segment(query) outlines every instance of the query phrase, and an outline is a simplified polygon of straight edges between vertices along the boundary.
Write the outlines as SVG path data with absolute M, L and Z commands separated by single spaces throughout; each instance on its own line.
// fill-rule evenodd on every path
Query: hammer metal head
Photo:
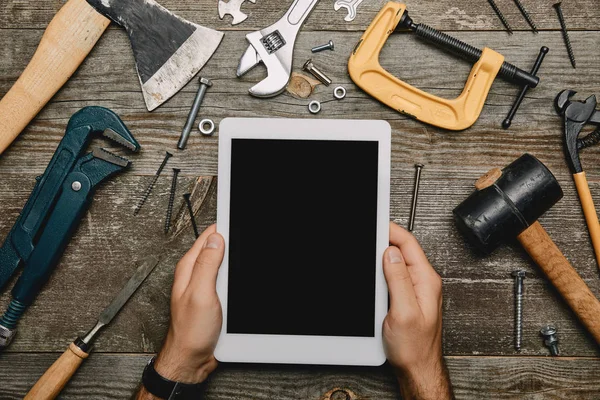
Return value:
M 558 201 L 563 197 L 562 189 L 553 175 L 544 164 L 529 154 L 525 154 L 503 169 L 500 177 L 489 186 L 476 191 L 452 211 L 458 228 L 465 236 L 469 242 L 476 246 L 482 252 L 489 253 L 503 241 L 513 239 L 526 229 Z

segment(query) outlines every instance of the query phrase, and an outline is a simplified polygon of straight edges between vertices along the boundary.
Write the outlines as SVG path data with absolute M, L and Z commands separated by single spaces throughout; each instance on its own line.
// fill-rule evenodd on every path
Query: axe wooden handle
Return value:
M 79 367 L 83 361 L 89 354 L 83 351 L 72 342 L 69 347 L 52 365 L 37 382 L 28 393 L 23 400 L 47 400 L 56 398 L 61 391 Z
M 599 344 L 600 344 L 600 302 L 554 243 L 542 226 L 537 221 L 517 237 L 526 251 L 542 270 L 564 299 Z
M 0 155 L 4 151 L 73 74 L 89 53 L 111 21 L 99 13 L 84 0 L 69 0 L 58 12 L 49 24 L 43 35 L 38 47 L 30 62 L 13 86 L 0 101 Z

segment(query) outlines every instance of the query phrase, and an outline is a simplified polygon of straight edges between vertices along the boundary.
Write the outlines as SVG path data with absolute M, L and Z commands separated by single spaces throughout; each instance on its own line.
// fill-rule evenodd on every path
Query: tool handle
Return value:
M 600 345 L 600 302 L 594 295 L 552 240 L 542 226 L 537 221 L 518 236 L 519 241 L 530 256 L 535 261 L 594 338 Z
M 28 400 L 43 400 L 56 398 L 77 370 L 84 360 L 89 354 L 80 349 L 75 343 L 71 343 L 67 349 L 40 378 L 23 399 Z
M 86 57 L 109 24 L 109 20 L 100 14 L 84 0 L 69 0 L 58 12 L 49 24 L 33 57 L 19 78 L 12 87 L 0 101 L 0 153 L 1 155 L 29 123 L 73 74 Z
M 586 177 L 585 172 L 574 173 L 573 176 L 584 214 L 594 250 L 597 262 L 600 262 L 600 224 Z

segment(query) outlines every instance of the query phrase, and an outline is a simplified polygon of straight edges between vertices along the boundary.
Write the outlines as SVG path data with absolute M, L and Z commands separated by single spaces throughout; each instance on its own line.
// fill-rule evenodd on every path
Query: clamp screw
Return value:
M 562 34 L 567 48 L 569 58 L 573 68 L 576 68 L 576 64 L 574 55 L 572 47 L 568 33 L 566 24 L 562 10 L 561 6 L 561 2 L 554 4 L 553 6 L 556 10 L 561 27 Z
M 424 167 L 424 164 L 415 164 L 416 171 L 414 187 L 413 194 L 411 209 L 411 213 L 409 219 L 408 230 L 412 233 L 414 226 L 414 222 L 416 215 L 416 210 L 419 191 L 420 182 L 421 178 L 421 172 Z
M 167 151 L 165 157 L 162 162 L 145 191 L 134 211 L 134 215 L 137 215 L 146 201 L 150 195 L 158 179 L 168 160 L 172 155 L 172 154 Z
M 540 330 L 540 332 L 544 337 L 544 344 L 549 347 L 550 351 L 553 356 L 558 356 L 559 354 L 558 342 L 557 333 L 557 328 L 551 325 L 547 325 Z
M 169 200 L 167 208 L 167 212 L 166 216 L 164 233 L 167 234 L 170 228 L 171 222 L 172 213 L 174 205 L 174 201 L 176 192 L 177 182 L 178 175 L 181 170 L 177 168 L 173 168 L 173 174 Z
M 193 126 L 201 105 L 206 93 L 207 89 L 212 86 L 212 82 L 209 79 L 201 77 L 199 78 L 200 86 L 196 95 L 194 102 L 190 111 L 188 115 L 188 118 L 184 127 L 178 143 L 178 149 L 182 150 L 185 149 L 188 140 Z
M 334 44 L 332 40 L 329 40 L 329 43 L 314 47 L 311 49 L 312 53 L 315 53 L 320 52 L 326 50 L 334 50 Z
M 514 291 L 515 299 L 515 343 L 514 345 L 516 350 L 520 351 L 521 347 L 522 335 L 522 311 L 523 289 L 523 281 L 526 275 L 526 271 L 522 270 L 514 270 L 511 274 L 515 279 Z
M 304 64 L 303 69 L 304 70 L 310 73 L 314 76 L 325 85 L 328 86 L 332 83 L 332 80 L 321 71 L 315 66 L 311 59 L 310 59 Z

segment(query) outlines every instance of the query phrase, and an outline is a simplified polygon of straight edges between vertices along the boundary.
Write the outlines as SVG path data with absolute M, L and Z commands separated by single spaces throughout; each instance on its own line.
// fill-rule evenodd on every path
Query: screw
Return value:
M 303 70 L 309 72 L 325 85 L 328 86 L 332 83 L 332 80 L 328 77 L 314 65 L 311 59 L 310 59 L 303 65 Z
M 563 36 L 567 49 L 569 58 L 573 68 L 576 68 L 576 64 L 574 55 L 571 43 L 569 37 L 564 17 L 561 6 L 561 2 L 554 4 L 553 6 L 556 10 L 561 27 L 562 32 Z
M 557 333 L 557 328 L 551 325 L 547 325 L 541 329 L 540 332 L 544 337 L 544 344 L 549 347 L 550 351 L 553 356 L 558 356 L 559 354 L 558 342 Z
M 511 126 L 512 121 L 525 96 L 530 87 L 529 85 L 524 85 L 521 90 L 509 112 L 506 118 L 502 123 L 503 129 L 507 129 Z M 539 53 L 537 58 L 531 71 L 531 75 L 537 75 L 537 74 L 546 54 L 547 54 L 549 50 L 547 46 L 542 46 Z
M 334 44 L 332 40 L 329 40 L 329 43 L 314 47 L 311 49 L 312 53 L 315 53 L 320 52 L 326 50 L 334 50 Z
M 488 1 L 490 5 L 493 9 L 502 23 L 505 27 L 508 33 L 511 34 L 513 33 L 512 29 L 505 17 L 497 5 L 494 0 L 488 0 Z
M 164 231 L 166 235 L 169 231 L 171 223 L 172 212 L 173 210 L 177 184 L 177 179 L 178 175 L 181 170 L 177 168 L 173 168 L 173 174 L 170 192 L 169 202 L 168 202 L 166 218 L 165 223 L 165 227 Z
M 199 79 L 200 85 L 193 104 L 188 116 L 186 123 L 184 127 L 177 146 L 180 150 L 186 149 L 185 148 L 188 140 L 193 126 L 201 105 L 206 93 L 207 89 L 212 86 L 212 82 L 206 78 L 200 77 Z
M 415 164 L 416 172 L 414 185 L 413 196 L 412 201 L 411 212 L 409 220 L 408 230 L 412 232 L 414 227 L 414 222 L 416 214 L 416 209 L 420 183 L 421 177 L 421 171 L 425 166 L 422 164 Z
M 521 348 L 522 334 L 522 311 L 523 289 L 523 281 L 526 275 L 526 271 L 522 270 L 517 270 L 510 273 L 515 279 L 514 291 L 515 299 L 515 349 L 519 352 Z
M 537 33 L 538 31 L 536 26 L 530 16 L 528 12 L 523 5 L 520 0 L 514 0 L 514 1 L 516 5 L 527 22 L 531 27 L 533 31 L 533 32 Z
M 193 209 L 190 198 L 191 194 L 187 193 L 183 195 L 183 196 L 186 202 L 187 206 L 190 216 L 191 222 L 194 232 L 196 238 L 198 238 L 199 234 L 194 214 Z
M 172 155 L 172 154 L 167 151 L 165 157 L 162 162 L 145 191 L 134 211 L 134 215 L 137 215 L 148 198 L 152 192 L 153 188 L 157 181 L 168 160 Z

